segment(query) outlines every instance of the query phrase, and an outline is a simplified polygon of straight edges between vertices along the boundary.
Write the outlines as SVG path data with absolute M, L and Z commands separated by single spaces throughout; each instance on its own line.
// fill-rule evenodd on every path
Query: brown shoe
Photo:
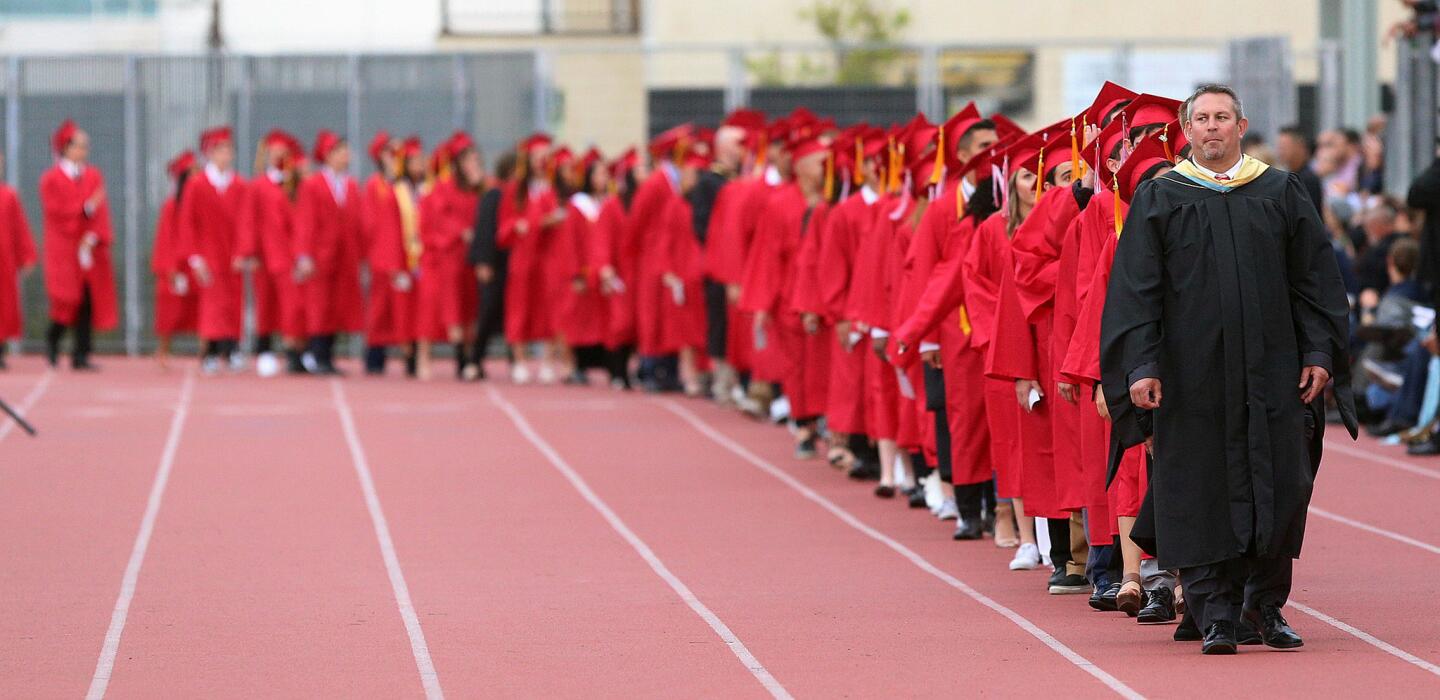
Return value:
M 1144 593 L 1139 576 L 1135 574 L 1126 574 L 1121 588 L 1116 598 L 1116 607 L 1131 617 L 1136 617 L 1143 605 Z

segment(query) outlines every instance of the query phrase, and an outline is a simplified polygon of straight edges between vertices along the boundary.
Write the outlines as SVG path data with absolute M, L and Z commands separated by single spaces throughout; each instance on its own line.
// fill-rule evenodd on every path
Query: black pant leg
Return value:
M 504 311 L 504 292 L 508 275 L 508 255 L 502 254 L 495 263 L 493 276 L 490 282 L 482 286 L 475 342 L 472 352 L 472 357 L 475 362 L 483 362 L 490 339 L 496 335 L 503 333 Z
M 983 506 L 983 499 L 985 484 L 972 484 L 958 485 L 954 487 L 957 504 L 961 519 L 967 522 L 980 519 Z
M 1233 624 L 1238 624 L 1243 601 L 1245 580 L 1249 570 L 1248 561 L 1240 559 L 1233 559 L 1212 564 L 1180 569 L 1180 578 L 1183 585 L 1186 604 L 1202 633 L 1217 621 L 1228 621 Z
M 92 299 L 90 288 L 87 282 L 83 289 L 81 302 L 77 310 L 74 327 L 75 337 L 75 343 L 72 353 L 72 363 L 79 365 L 86 364 L 92 351 L 93 317 Z
M 728 337 L 728 307 L 726 285 L 706 277 L 704 287 L 707 325 L 706 338 L 707 354 L 711 359 L 725 360 Z
M 1258 610 L 1268 606 L 1283 607 L 1288 600 L 1293 580 L 1293 566 L 1294 560 L 1288 557 L 1280 558 L 1258 558 L 1248 560 L 1248 570 L 1244 585 L 1244 609 L 1249 610 Z
M 46 346 L 47 358 L 50 365 L 55 366 L 59 354 L 59 346 L 68 326 L 52 320 L 46 332 Z
M 1050 541 L 1050 555 L 1052 563 L 1055 567 L 1063 567 L 1070 559 L 1070 527 L 1068 519 L 1055 519 L 1047 518 L 1046 523 Z

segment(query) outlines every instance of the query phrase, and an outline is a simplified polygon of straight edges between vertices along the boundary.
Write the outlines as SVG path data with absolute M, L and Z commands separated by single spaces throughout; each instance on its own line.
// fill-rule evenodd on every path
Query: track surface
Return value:
M 1171 697 L 1208 693 L 1207 676 L 1260 695 L 1440 697 L 1440 605 L 1433 594 L 1440 566 L 1440 461 L 1408 460 L 1395 448 L 1330 439 L 1289 617 L 1308 642 L 1299 653 L 1245 648 L 1237 658 L 1202 658 L 1196 645 L 1168 641 L 1173 627 L 1139 628 L 1121 615 L 1090 612 L 1081 596 L 1046 596 L 1044 573 L 1006 571 L 1009 550 L 949 540 L 950 525 L 875 497 L 819 462 L 794 462 L 786 433 L 701 403 L 587 389 L 351 378 L 343 381 L 194 376 L 187 365 L 162 372 L 149 362 L 110 359 L 98 376 L 46 372 L 34 358 L 17 358 L 0 378 L 0 397 L 22 408 L 42 432 L 36 440 L 0 422 L 0 697 L 785 697 L 1000 696 Z

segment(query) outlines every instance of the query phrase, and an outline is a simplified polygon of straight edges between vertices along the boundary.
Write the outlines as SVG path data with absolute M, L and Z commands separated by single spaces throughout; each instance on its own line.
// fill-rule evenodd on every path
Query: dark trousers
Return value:
M 1179 569 L 1187 606 L 1202 631 L 1215 622 L 1225 620 L 1238 625 L 1242 610 L 1258 610 L 1271 606 L 1283 606 L 1288 599 L 1293 577 L 1293 560 L 1289 558 L 1238 558 L 1212 564 Z
M 726 357 L 728 334 L 728 306 L 726 286 L 722 283 L 707 278 L 704 282 L 704 291 L 707 322 L 706 348 L 708 357 L 723 361 Z
M 1389 410 L 1388 419 L 1400 424 L 1413 425 L 1418 422 L 1424 395 L 1431 354 L 1420 345 L 1419 341 L 1414 341 L 1406 348 L 1406 356 L 1402 364 L 1404 383 L 1397 393 Z
M 77 309 L 73 324 L 74 338 L 72 349 L 72 365 L 86 365 L 92 350 L 92 337 L 93 329 L 91 293 L 87 282 L 83 289 L 81 301 Z M 59 345 L 65 333 L 71 326 L 52 321 L 46 335 L 48 358 L 53 366 L 59 353 Z
M 478 312 L 477 332 L 472 351 L 473 362 L 483 363 L 491 338 L 504 333 L 504 292 L 508 275 L 508 254 L 502 251 L 497 257 L 493 266 L 493 277 L 489 283 L 482 285 L 480 292 L 480 304 Z M 507 355 L 511 352 L 507 347 Z
M 953 483 L 953 468 L 951 456 L 951 437 L 948 426 L 948 419 L 945 408 L 945 385 L 942 371 L 926 364 L 923 368 L 923 374 L 926 408 L 932 412 L 935 420 L 937 467 L 941 479 L 947 483 Z

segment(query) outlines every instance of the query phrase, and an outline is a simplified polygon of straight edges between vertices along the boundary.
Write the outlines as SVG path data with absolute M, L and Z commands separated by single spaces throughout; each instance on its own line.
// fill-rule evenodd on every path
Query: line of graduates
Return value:
M 824 458 L 856 479 L 878 481 L 874 493 L 958 522 L 953 537 L 1015 548 L 1012 571 L 1051 566 L 1046 588 L 1050 594 L 1088 594 L 1091 608 L 1127 613 L 1143 624 L 1173 623 L 1185 609 L 1175 572 L 1161 569 L 1130 537 L 1146 501 L 1150 463 L 1145 446 L 1112 448 L 1107 407 L 1099 389 L 1101 321 L 1111 264 L 1129 202 L 1140 183 L 1167 173 L 1189 150 L 1176 115 L 1181 102 L 1107 83 L 1086 110 L 1029 133 L 999 113 L 984 117 L 972 103 L 938 125 L 919 115 L 901 126 L 837 125 L 802 108 L 774 121 L 751 109 L 734 111 L 713 131 L 686 125 L 664 132 L 649 145 L 654 169 L 625 213 L 629 275 L 642 369 L 675 363 L 679 386 L 697 394 L 708 379 L 714 398 L 760 415 L 786 416 L 799 459 Z M 1175 639 L 1200 638 L 1187 621 Z

